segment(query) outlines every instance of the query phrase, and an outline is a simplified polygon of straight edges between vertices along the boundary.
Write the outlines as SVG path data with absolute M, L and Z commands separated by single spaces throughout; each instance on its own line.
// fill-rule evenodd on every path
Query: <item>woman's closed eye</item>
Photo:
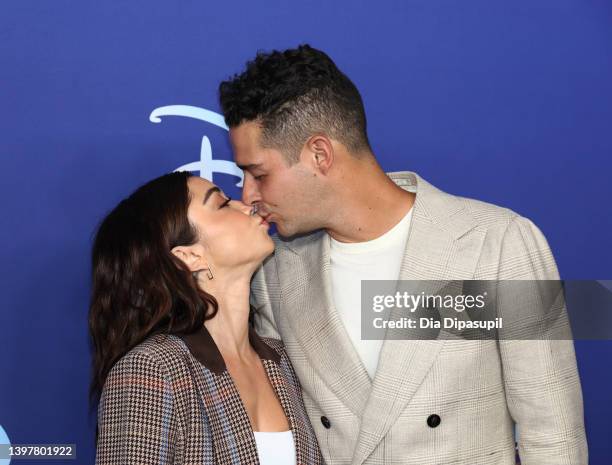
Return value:
M 228 196 L 224 202 L 219 206 L 219 209 L 223 208 L 227 206 L 228 206 L 232 199 Z

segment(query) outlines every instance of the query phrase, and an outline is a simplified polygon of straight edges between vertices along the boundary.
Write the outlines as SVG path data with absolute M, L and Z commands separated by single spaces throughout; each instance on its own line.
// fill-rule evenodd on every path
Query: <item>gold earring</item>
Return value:
M 210 280 L 212 280 L 214 278 L 211 268 L 208 268 L 206 274 L 207 278 Z

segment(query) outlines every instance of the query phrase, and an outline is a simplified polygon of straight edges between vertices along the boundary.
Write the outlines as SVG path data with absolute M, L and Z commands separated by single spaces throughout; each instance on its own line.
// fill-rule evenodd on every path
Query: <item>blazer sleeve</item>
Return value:
M 499 340 L 508 409 L 517 426 L 519 453 L 522 465 L 557 465 L 561 463 L 568 465 L 586 465 L 588 461 L 587 445 L 584 425 L 583 402 L 573 343 L 563 297 L 554 301 L 558 305 L 555 329 L 545 337 L 532 338 L 525 340 Z M 528 310 L 538 312 L 537 304 L 529 304 L 547 297 L 530 294 L 542 293 L 543 283 L 536 280 L 559 280 L 559 275 L 553 255 L 543 234 L 529 219 L 517 215 L 511 221 L 504 235 L 500 253 L 499 280 L 526 280 L 511 303 L 512 311 L 524 311 L 526 301 Z
M 253 318 L 256 331 L 261 336 L 276 339 L 281 339 L 281 337 L 274 314 L 278 311 L 280 296 L 280 286 L 276 266 L 276 257 L 273 255 L 266 259 L 254 275 L 251 282 L 251 287 L 250 302 L 255 311 Z
M 126 355 L 111 369 L 102 392 L 98 409 L 98 432 L 96 456 L 96 464 L 103 465 L 135 464 L 146 465 L 173 463 L 178 432 L 172 385 L 163 367 L 149 354 L 142 352 L 134 352 Z

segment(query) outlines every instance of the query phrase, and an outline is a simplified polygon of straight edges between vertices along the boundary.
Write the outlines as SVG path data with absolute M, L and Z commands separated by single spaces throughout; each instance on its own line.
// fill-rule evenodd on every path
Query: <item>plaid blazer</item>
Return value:
M 231 465 L 259 463 L 255 439 L 247 413 L 220 353 L 206 327 L 198 332 L 188 336 L 156 335 L 150 337 L 119 360 L 110 372 L 103 389 L 98 409 L 98 434 L 96 463 L 100 465 L 139 464 L 214 464 Z M 262 360 L 265 370 L 286 415 L 294 437 L 298 465 L 323 464 L 315 435 L 304 408 L 300 385 L 281 342 L 277 340 L 259 337 L 252 329 L 249 334 L 251 343 Z
M 252 280 L 251 294 L 258 334 L 281 337 L 303 388 L 304 401 L 327 465 L 443 465 L 511 465 L 515 463 L 514 424 L 519 428 L 519 451 L 523 465 L 584 465 L 588 464 L 581 389 L 570 331 L 555 340 L 404 340 L 387 338 L 383 344 L 375 377 L 371 380 L 334 307 L 330 268 L 330 240 L 324 230 L 289 240 L 276 239 L 276 253 L 266 260 Z M 508 209 L 442 192 L 412 171 L 388 174 L 401 187 L 416 194 L 411 223 L 400 271 L 400 280 L 559 280 L 553 255 L 542 232 L 529 220 Z

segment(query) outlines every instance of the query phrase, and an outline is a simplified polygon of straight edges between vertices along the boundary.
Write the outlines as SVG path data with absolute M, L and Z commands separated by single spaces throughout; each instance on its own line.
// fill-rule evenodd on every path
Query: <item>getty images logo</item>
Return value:
M 200 160 L 180 166 L 174 171 L 199 171 L 200 176 L 212 182 L 213 177 L 213 173 L 220 173 L 229 174 L 238 177 L 237 187 L 242 187 L 243 181 L 243 175 L 242 171 L 235 163 L 225 160 L 213 159 L 211 143 L 207 136 L 203 136 L 200 151 Z M 161 117 L 168 116 L 177 116 L 191 118 L 212 124 L 227 131 L 228 127 L 225 123 L 222 115 L 206 109 L 193 106 L 183 105 L 171 105 L 154 109 L 149 118 L 152 123 L 161 123 Z
M 1 458 L 4 456 L 4 452 L 8 453 L 8 446 L 10 446 L 10 441 L 7 434 L 1 425 L 0 426 L 0 447 L 3 451 L 3 452 L 0 456 L 0 465 L 9 465 L 11 461 L 10 458 Z

